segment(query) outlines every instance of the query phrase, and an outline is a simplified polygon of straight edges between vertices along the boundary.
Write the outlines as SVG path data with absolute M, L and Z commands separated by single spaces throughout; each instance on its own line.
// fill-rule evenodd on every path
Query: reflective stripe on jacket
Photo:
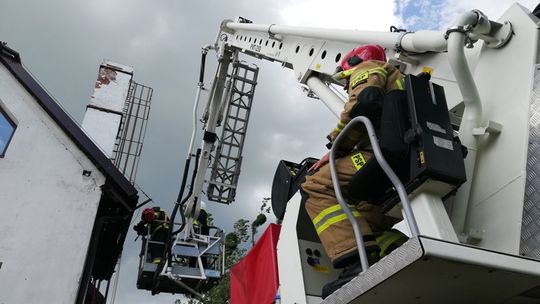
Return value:
M 165 211 L 161 210 L 154 213 L 154 219 L 151 224 L 151 234 L 152 236 L 158 231 L 162 229 L 169 229 L 169 219 Z

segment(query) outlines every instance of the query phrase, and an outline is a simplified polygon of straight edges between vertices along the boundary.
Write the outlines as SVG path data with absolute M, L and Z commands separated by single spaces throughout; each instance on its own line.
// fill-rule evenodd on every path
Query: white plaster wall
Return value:
M 114 147 L 122 116 L 118 114 L 107 112 L 92 108 L 87 108 L 83 121 L 82 127 L 85 131 L 102 150 L 109 158 L 112 158 Z
M 12 76 L 4 66 L 0 65 L 0 99 L 18 121 L 18 125 L 4 158 L 0 158 L 0 247 L 0 260 L 3 264 L 0 270 L 0 304 L 25 303 L 74 303 L 88 247 L 93 224 L 101 194 L 100 186 L 104 183 L 105 178 L 77 147 L 70 140 L 26 91 Z M 91 177 L 83 177 L 83 170 L 91 170 Z

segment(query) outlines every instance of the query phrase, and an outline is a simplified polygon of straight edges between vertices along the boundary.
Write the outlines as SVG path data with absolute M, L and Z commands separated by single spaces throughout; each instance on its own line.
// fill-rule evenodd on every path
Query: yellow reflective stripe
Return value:
M 313 221 L 314 224 L 317 225 L 319 221 L 327 215 L 333 212 L 337 211 L 341 209 L 341 206 L 338 204 L 325 209 L 314 218 Z
M 339 121 L 336 128 L 335 127 L 334 131 L 338 132 L 338 133 L 342 131 L 346 124 L 347 123 L 345 123 L 341 121 Z
M 324 223 L 324 224 L 317 228 L 317 233 L 319 234 L 321 233 L 333 224 L 344 220 L 347 219 L 347 215 L 344 213 L 337 216 L 331 218 Z M 354 217 L 358 217 L 360 216 L 360 212 L 356 211 L 352 211 L 352 213 Z
M 342 205 L 337 204 L 336 205 L 332 205 L 332 206 L 325 209 L 318 214 L 312 221 L 315 224 L 313 225 L 317 225 L 319 221 L 327 215 L 331 213 L 342 209 L 341 206 Z M 346 205 L 351 208 L 355 208 L 355 206 L 351 205 Z
M 356 69 L 357 68 L 351 68 L 351 69 L 343 71 L 337 73 L 332 76 L 334 79 L 339 80 L 349 77 Z
M 385 83 L 386 81 L 388 72 L 384 68 L 380 67 L 375 67 L 377 68 L 369 69 L 361 73 L 359 73 L 353 76 L 351 80 L 351 87 L 353 88 L 358 84 L 367 80 L 371 75 L 376 74 L 382 77 Z
M 368 72 L 373 73 L 377 73 L 382 74 L 386 76 L 388 73 L 386 69 L 382 67 L 375 67 L 377 68 L 369 69 Z
M 397 79 L 396 82 L 396 86 L 397 84 L 398 89 L 403 90 L 404 90 L 404 87 L 401 79 Z
M 376 238 L 377 245 L 380 247 L 380 255 L 381 257 L 385 255 L 388 248 L 394 243 L 406 237 L 405 235 L 399 232 L 393 231 L 385 231 L 382 235 Z
M 367 81 L 370 75 L 370 71 L 368 70 L 369 71 L 365 71 L 362 73 L 358 73 L 354 75 L 351 79 L 351 86 L 353 87 L 360 82 Z
M 358 68 L 351 68 L 351 69 L 344 71 L 339 72 L 333 75 L 332 77 L 337 80 L 340 80 L 351 76 L 357 69 Z M 378 67 L 364 71 L 370 74 L 378 74 L 382 76 L 382 77 L 386 79 L 387 73 L 386 69 L 385 69 L 381 67 Z M 359 74 L 363 76 L 364 73 Z
M 375 68 L 368 70 L 368 71 L 370 75 L 373 74 L 378 74 L 384 78 L 386 80 L 388 72 L 384 68 L 380 67 L 376 68 Z
M 352 74 L 356 69 L 357 68 L 353 68 L 342 72 L 341 73 L 344 77 L 348 77 L 348 76 L 352 75 Z
M 157 226 L 155 228 L 152 234 L 152 235 L 156 232 L 161 229 L 168 229 L 169 227 L 168 223 L 162 223 Z

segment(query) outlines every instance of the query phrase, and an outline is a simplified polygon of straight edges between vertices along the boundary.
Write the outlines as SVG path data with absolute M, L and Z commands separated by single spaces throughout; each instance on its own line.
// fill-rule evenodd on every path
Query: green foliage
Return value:
M 270 202 L 271 204 L 271 197 L 267 197 L 263 198 L 262 204 L 260 208 L 260 213 L 270 213 L 271 209 Z
M 237 234 L 233 233 L 228 233 L 225 237 L 225 252 L 226 256 L 230 256 L 238 247 L 240 243 L 240 241 Z
M 203 296 L 203 300 L 199 301 L 191 299 L 189 304 L 201 304 L 199 303 L 208 304 L 225 304 L 230 303 L 230 277 L 228 273 L 222 277 L 219 281 L 217 285 L 211 289 L 205 294 Z
M 260 212 L 252 223 L 251 226 L 251 246 L 253 247 L 255 243 L 255 236 L 257 232 L 257 229 L 265 223 L 266 223 L 267 218 L 265 214 L 270 212 L 270 207 L 268 206 L 270 202 L 271 198 L 270 197 L 267 197 L 263 198 L 262 203 L 260 208 Z
M 261 226 L 266 222 L 267 218 L 264 214 L 260 213 L 252 223 L 252 229 L 255 229 Z
M 266 216 L 262 213 L 260 213 L 252 223 L 251 226 L 251 246 L 253 247 L 255 243 L 255 236 L 257 232 L 258 227 L 262 226 L 266 221 L 267 220 Z
M 233 225 L 234 233 L 237 234 L 240 244 L 249 240 L 249 236 L 247 232 L 249 227 L 249 221 L 245 219 L 240 219 Z

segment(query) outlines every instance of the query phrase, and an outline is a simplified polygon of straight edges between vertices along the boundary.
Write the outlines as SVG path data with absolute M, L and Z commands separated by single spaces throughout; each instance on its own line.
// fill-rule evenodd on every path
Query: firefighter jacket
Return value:
M 164 229 L 165 230 L 169 228 L 169 218 L 165 211 L 161 210 L 157 211 L 154 211 L 154 218 L 150 223 L 150 233 L 152 237 L 158 230 Z
M 346 125 L 355 117 L 360 115 L 367 116 L 372 122 L 377 132 L 380 119 L 380 109 L 385 94 L 393 90 L 403 90 L 403 76 L 397 68 L 387 62 L 375 60 L 367 60 L 350 69 L 339 73 L 333 76 L 337 79 L 347 79 L 347 89 L 349 97 L 340 116 L 339 120 L 336 127 L 327 137 L 331 145 Z M 361 149 L 370 147 L 369 137 L 363 125 L 359 126 L 347 132 L 346 138 L 342 139 L 340 146 L 336 149 L 338 156 L 342 156 L 351 152 L 355 146 Z M 367 112 L 372 112 L 369 116 Z

